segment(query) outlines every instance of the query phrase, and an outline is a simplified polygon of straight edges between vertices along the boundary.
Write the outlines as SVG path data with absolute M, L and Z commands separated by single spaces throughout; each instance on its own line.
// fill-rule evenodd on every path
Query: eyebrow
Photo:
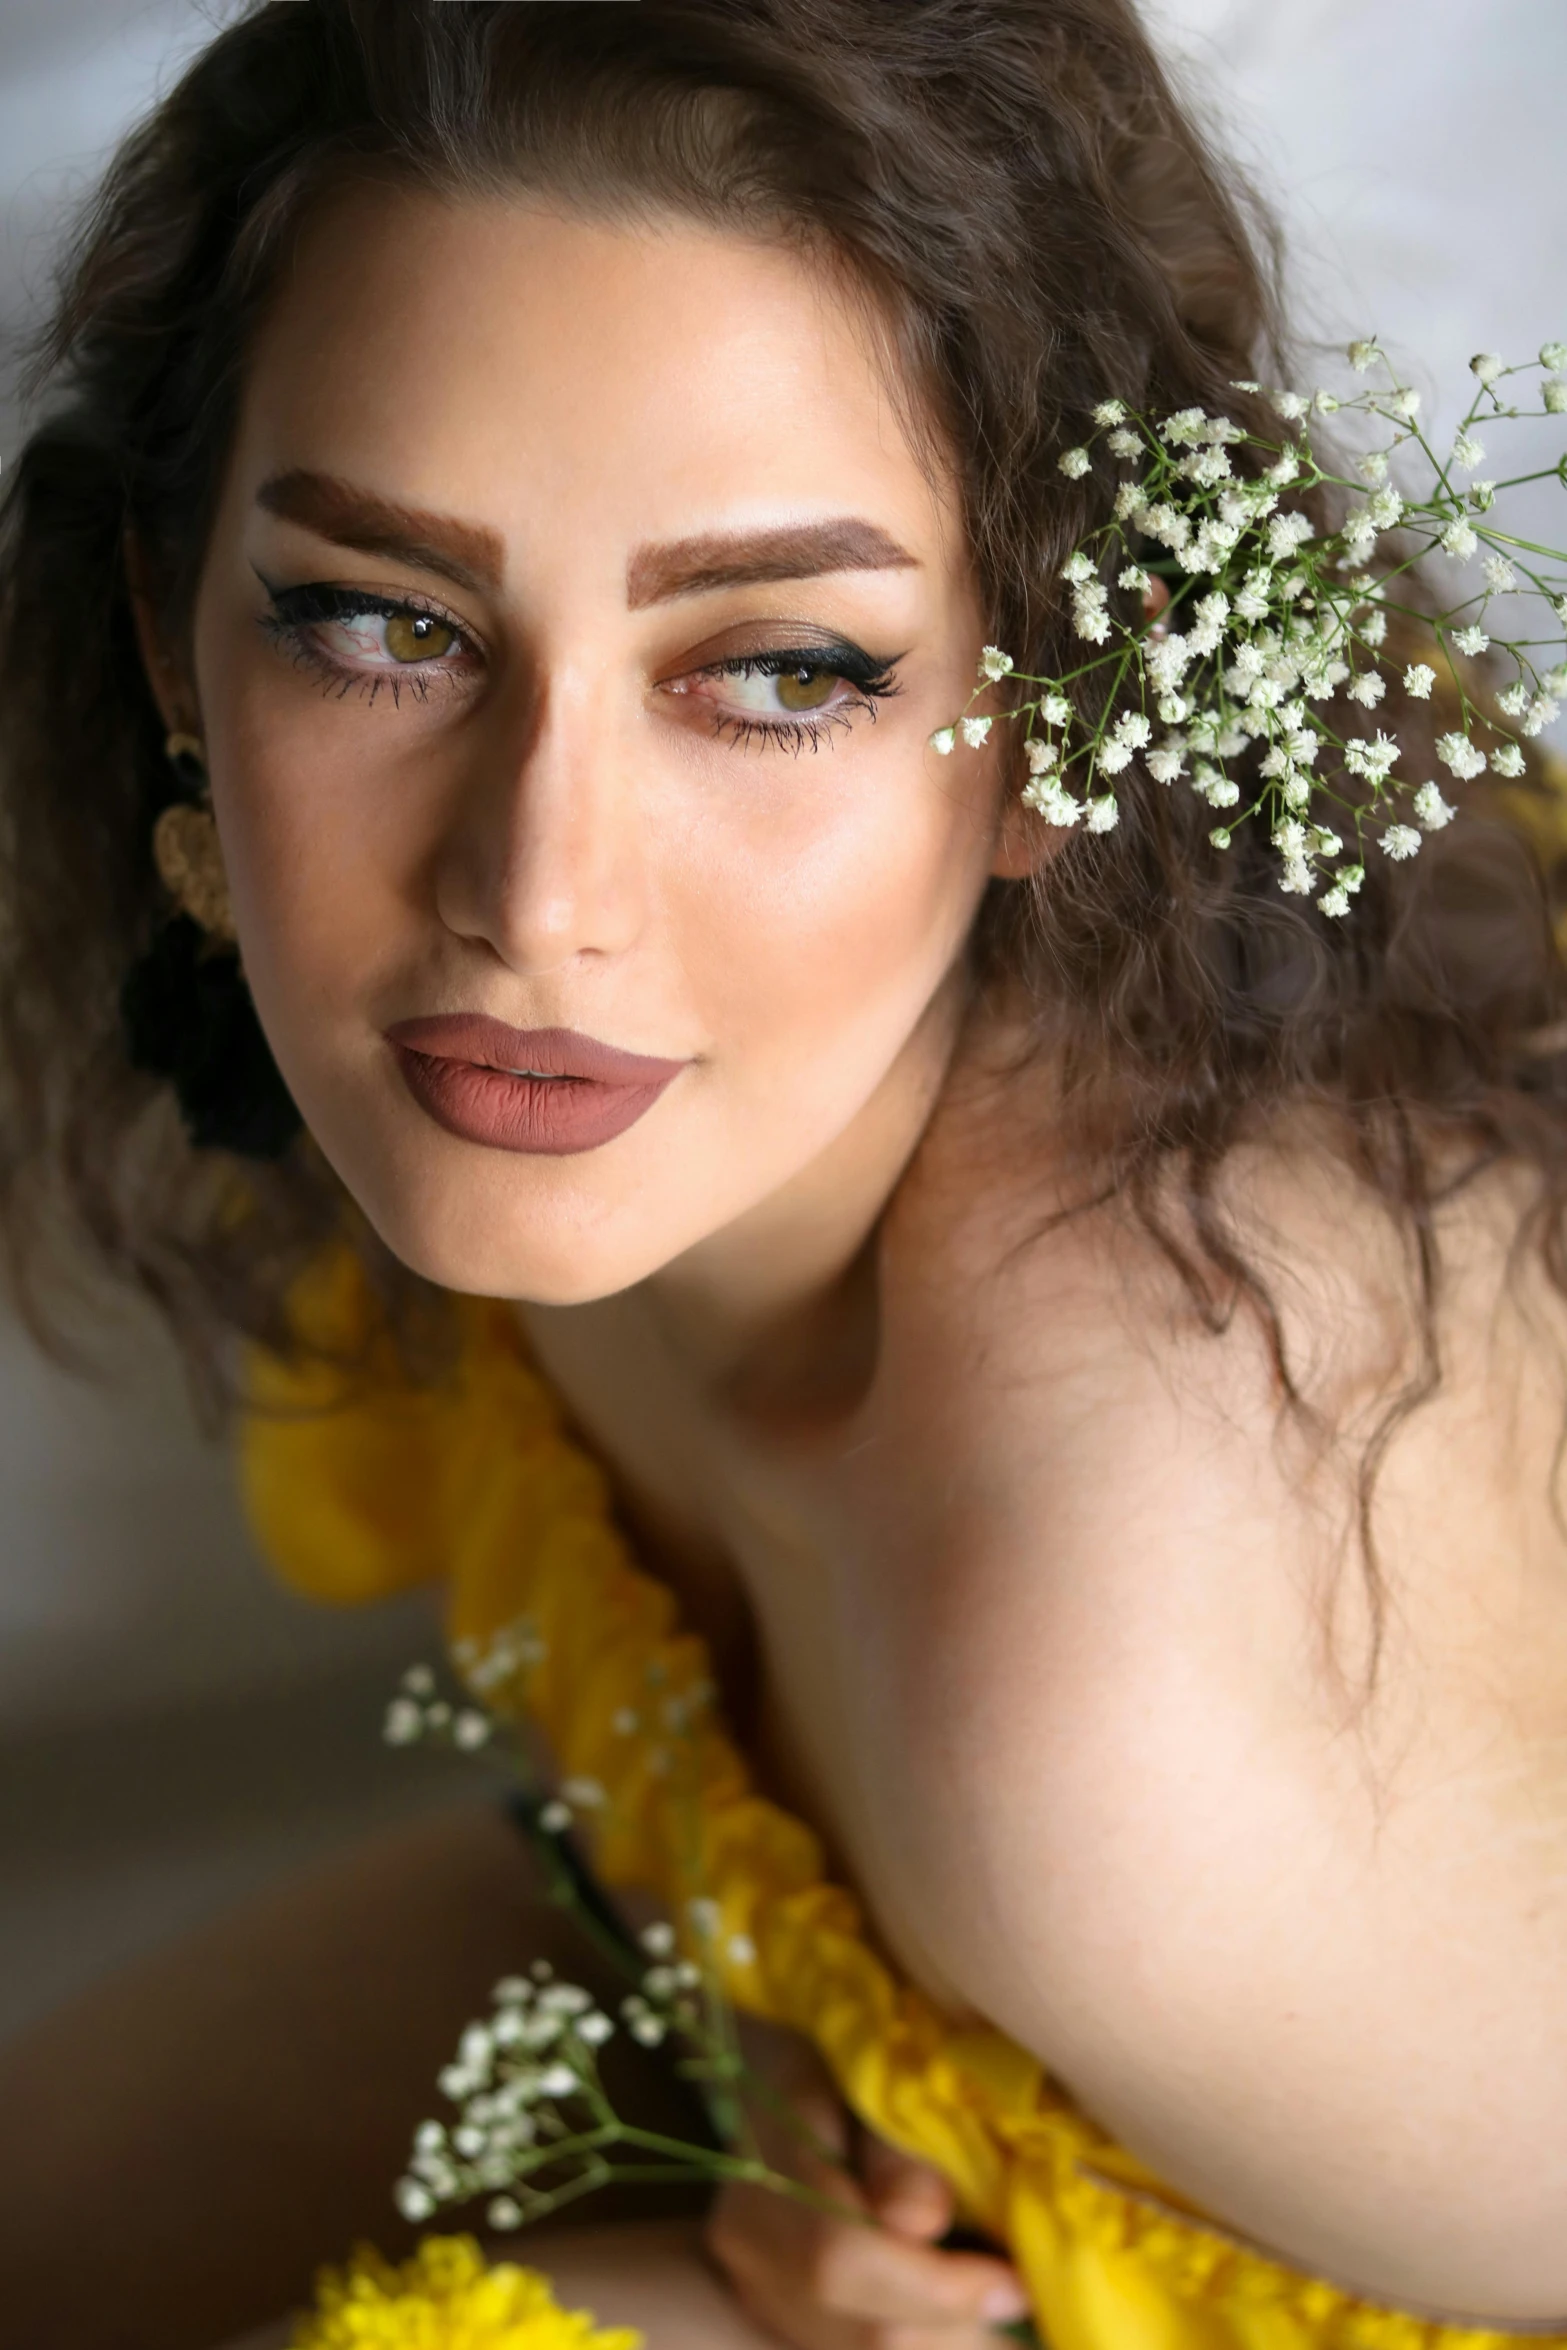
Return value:
M 745 533 L 701 535 L 670 543 L 645 545 L 634 551 L 628 568 L 627 602 L 632 611 L 678 597 L 734 587 L 813 577 L 833 572 L 917 567 L 917 559 L 875 524 L 854 517 Z
M 409 567 L 433 573 L 471 591 L 498 591 L 504 572 L 504 541 L 497 531 L 418 508 L 405 506 L 327 474 L 295 469 L 267 479 L 257 492 L 257 504 L 279 518 L 299 524 L 332 543 L 367 554 L 387 556 Z

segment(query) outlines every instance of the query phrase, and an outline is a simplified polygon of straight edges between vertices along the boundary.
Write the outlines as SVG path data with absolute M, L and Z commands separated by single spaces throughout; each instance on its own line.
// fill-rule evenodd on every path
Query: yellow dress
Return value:
M 335 1376 L 258 1360 L 241 1465 L 258 1540 L 289 1582 L 318 1599 L 352 1603 L 444 1578 L 454 1659 L 496 1710 L 525 1710 L 547 1737 L 562 1773 L 603 1790 L 591 1817 L 594 1867 L 607 1884 L 650 1889 L 679 1917 L 701 1895 L 727 1990 L 735 2005 L 809 2036 L 865 2124 L 945 2173 L 972 2223 L 1006 2244 L 1026 2279 L 1041 2334 L 1054 2350 L 1465 2350 L 1528 2338 L 1567 2350 L 1567 2327 L 1510 2330 L 1395 2311 L 1295 2272 L 1206 2219 L 1073 2108 L 1030 2055 L 994 2030 L 955 2026 L 877 1954 L 851 1895 L 827 1880 L 816 1836 L 752 1788 L 745 1761 L 714 1715 L 704 1646 L 679 1628 L 671 1593 L 638 1565 L 615 1526 L 605 1474 L 567 1434 L 550 1392 L 526 1362 L 506 1308 L 464 1300 L 465 1339 L 458 1375 L 439 1389 L 416 1389 L 397 1374 L 357 1267 L 347 1255 L 325 1262 L 297 1299 L 302 1332 L 371 1367 L 347 1404 Z

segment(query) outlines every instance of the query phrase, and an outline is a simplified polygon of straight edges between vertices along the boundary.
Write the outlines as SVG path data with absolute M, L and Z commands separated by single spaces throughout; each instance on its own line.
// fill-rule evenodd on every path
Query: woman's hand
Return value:
M 746 2031 L 748 2062 L 790 2106 L 817 2144 L 753 2107 L 755 2131 L 771 2166 L 843 2207 L 842 2218 L 764 2188 L 736 2184 L 723 2188 L 708 2219 L 707 2244 L 748 2314 L 797 2350 L 995 2350 L 994 2328 L 1027 2315 L 1027 2302 L 1015 2271 L 999 2257 L 936 2248 L 955 2217 L 952 2191 L 935 2170 L 896 2151 L 852 2122 L 813 2053 L 789 2036 Z

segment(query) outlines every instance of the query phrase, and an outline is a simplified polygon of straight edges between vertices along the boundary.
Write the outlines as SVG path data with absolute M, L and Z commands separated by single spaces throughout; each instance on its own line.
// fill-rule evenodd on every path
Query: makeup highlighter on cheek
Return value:
M 645 1114 L 690 1062 L 626 1052 L 568 1029 L 522 1030 L 480 1013 L 415 1017 L 385 1031 L 407 1089 L 422 1109 L 451 1134 L 489 1148 L 536 1155 L 568 1155 L 595 1149 L 625 1132 Z

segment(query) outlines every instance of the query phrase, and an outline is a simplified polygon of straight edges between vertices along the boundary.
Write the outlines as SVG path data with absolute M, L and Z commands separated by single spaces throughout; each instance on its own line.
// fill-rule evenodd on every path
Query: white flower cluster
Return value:
M 465 1707 L 456 1708 L 438 1695 L 434 1674 L 427 1665 L 415 1665 L 403 1674 L 398 1694 L 389 1702 L 383 1721 L 383 1736 L 388 1745 L 401 1746 L 423 1743 L 453 1746 L 462 1751 L 474 1752 L 488 1743 L 493 1735 L 493 1723 L 480 1709 Z
M 1567 625 L 1567 556 L 1517 541 L 1489 520 L 1499 493 L 1546 475 L 1462 481 L 1486 460 L 1476 427 L 1525 415 L 1567 414 L 1567 344 L 1549 343 L 1524 367 L 1482 353 L 1471 363 L 1478 389 L 1448 454 L 1438 454 L 1419 425 L 1420 395 L 1397 381 L 1374 341 L 1357 340 L 1347 354 L 1359 374 L 1381 367 L 1388 383 L 1350 398 L 1234 386 L 1251 399 L 1266 397 L 1279 421 L 1278 438 L 1253 435 L 1231 419 L 1188 406 L 1154 424 L 1107 398 L 1093 412 L 1094 433 L 1057 462 L 1074 481 L 1093 473 L 1099 442 L 1121 471 L 1110 516 L 1061 565 L 1075 636 L 1094 652 L 1058 678 L 1021 678 L 1001 647 L 986 646 L 968 711 L 929 738 L 939 756 L 984 745 L 998 716 L 972 705 L 1011 678 L 1037 690 L 1003 714 L 1024 727 L 1025 803 L 1051 825 L 1106 834 L 1120 819 L 1113 781 L 1135 762 L 1165 787 L 1182 780 L 1223 819 L 1208 836 L 1223 851 L 1241 822 L 1261 816 L 1277 854 L 1279 887 L 1341 917 L 1364 880 L 1367 847 L 1402 862 L 1454 814 L 1435 780 L 1399 773 L 1400 745 L 1385 731 L 1366 732 L 1344 709 L 1374 712 L 1394 678 L 1412 701 L 1428 701 L 1447 670 L 1463 723 L 1437 740 L 1437 757 L 1458 782 L 1524 772 L 1520 741 L 1551 725 L 1567 692 L 1567 662 L 1537 664 L 1538 643 L 1497 633 L 1492 603 L 1531 590 Z M 1392 437 L 1362 455 L 1352 481 L 1313 443 L 1313 419 L 1353 412 Z M 1410 576 L 1427 557 L 1462 565 L 1480 556 L 1479 582 L 1442 610 Z M 1514 679 L 1484 707 L 1456 662 L 1496 650 L 1512 659 Z M 1390 613 L 1430 640 L 1433 659 L 1385 663 Z M 1500 385 L 1535 368 L 1545 371 L 1538 408 L 1508 405 Z M 1335 525 L 1320 527 L 1299 500 L 1334 501 Z M 1430 477 L 1421 491 L 1395 480 L 1421 459 Z
M 597 2052 L 613 2035 L 615 2026 L 583 1986 L 555 1980 L 548 1964 L 539 1960 L 528 1975 L 507 1977 L 494 1987 L 492 2017 L 464 2029 L 456 2057 L 439 2075 L 440 2090 L 459 2108 L 455 2124 L 427 2121 L 418 2128 L 408 2169 L 394 2192 L 399 2210 L 417 2224 L 440 2207 L 489 2194 L 488 2222 L 495 2228 L 516 2227 L 532 2202 L 552 2200 L 529 2184 L 534 2172 L 564 2166 L 580 2177 L 582 2166 L 604 2168 L 599 2148 L 581 2142 L 593 2136 L 592 2121 L 605 2107 L 597 2069 Z M 566 2115 L 561 2107 L 585 2102 L 587 2111 Z
M 425 2121 L 417 2130 L 407 2170 L 394 2191 L 398 2207 L 411 2222 L 422 2223 L 439 2208 L 486 2196 L 488 2225 L 509 2231 L 617 2176 L 612 2156 L 618 2145 L 658 2154 L 667 2177 L 724 2175 L 724 2157 L 665 2137 L 652 2138 L 616 2117 L 599 2074 L 598 2055 L 618 2028 L 586 1987 L 556 1978 L 548 1962 L 537 1961 L 526 1975 L 508 1976 L 494 1987 L 491 2016 L 464 2029 L 455 2058 L 439 2075 L 438 2086 L 458 2110 L 455 2122 Z M 699 1897 L 686 1904 L 688 1922 L 705 1964 L 681 1955 L 672 1923 L 655 1921 L 638 1937 L 648 1964 L 620 2008 L 630 2038 L 650 2050 L 677 2036 L 691 2053 L 693 2074 L 716 2081 L 742 2070 L 726 2040 L 713 1968 L 722 1924 L 717 1904 Z M 754 1965 L 757 1952 L 745 1936 L 734 1935 L 722 1950 L 730 1966 Z M 761 2165 L 746 2174 L 767 2177 Z

